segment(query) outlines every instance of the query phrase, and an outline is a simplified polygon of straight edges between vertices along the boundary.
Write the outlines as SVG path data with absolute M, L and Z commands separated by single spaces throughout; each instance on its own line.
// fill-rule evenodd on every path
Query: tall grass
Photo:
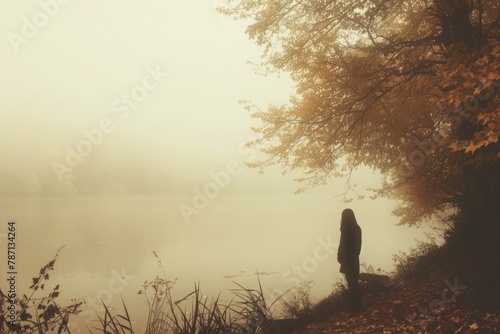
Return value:
M 393 261 L 396 265 L 395 272 L 395 277 L 398 278 L 405 279 L 421 275 L 424 268 L 428 268 L 429 264 L 433 262 L 435 258 L 439 253 L 441 249 L 437 243 L 436 238 L 430 235 L 427 235 L 428 241 L 424 241 L 418 240 L 416 246 L 412 248 L 407 252 L 400 251 L 396 254 L 393 254 Z
M 285 298 L 281 298 L 281 302 L 283 310 L 282 313 L 285 318 L 294 319 L 302 319 L 310 317 L 312 313 L 314 306 L 314 302 L 312 298 L 311 291 L 313 282 L 311 280 L 307 280 L 289 290 L 288 296 Z
M 194 285 L 193 291 L 180 299 L 174 299 L 171 292 L 176 279 L 172 281 L 168 280 L 162 263 L 155 252 L 154 254 L 163 272 L 163 277 L 158 276 L 152 281 L 146 281 L 138 293 L 144 297 L 148 308 L 148 313 L 145 334 L 248 334 L 269 333 L 274 316 L 271 310 L 278 299 L 269 305 L 265 299 L 259 276 L 257 274 L 258 289 L 247 288 L 236 282 L 232 282 L 238 287 L 231 290 L 235 298 L 228 302 L 222 302 L 219 295 L 210 299 L 204 296 L 199 283 Z M 126 307 L 123 302 L 124 315 L 114 315 L 105 304 L 105 315 L 100 318 L 100 325 L 99 332 L 114 334 L 126 334 L 133 333 L 132 323 Z
M 233 281 L 236 287 L 230 290 L 235 297 L 229 302 L 221 302 L 220 295 L 209 299 L 203 295 L 199 283 L 194 285 L 193 291 L 180 299 L 174 299 L 171 292 L 176 280 L 168 280 L 162 263 L 155 252 L 154 254 L 163 272 L 163 277 L 158 276 L 152 281 L 146 281 L 138 293 L 144 297 L 148 308 L 148 313 L 145 334 L 250 334 L 271 333 L 274 319 L 273 307 L 282 296 L 278 297 L 274 302 L 267 304 L 259 277 L 257 273 L 258 289 L 251 289 Z M 75 299 L 71 305 L 63 307 L 56 302 L 60 292 L 59 284 L 49 291 L 46 290 L 46 284 L 50 277 L 49 272 L 53 270 L 61 248 L 49 263 L 41 268 L 39 275 L 33 278 L 29 296 L 16 297 L 17 312 L 14 325 L 10 325 L 9 312 L 10 299 L 0 289 L 0 333 L 30 333 L 71 333 L 69 323 L 70 317 L 79 315 L 83 302 Z M 122 297 L 122 311 L 117 311 L 103 303 L 104 309 L 98 316 L 99 322 L 91 328 L 87 328 L 90 333 L 123 334 L 133 334 L 132 318 Z
M 125 315 L 117 314 L 119 315 L 112 315 L 112 312 L 108 306 L 103 303 L 104 309 L 104 315 L 102 318 L 99 314 L 98 316 L 101 327 L 95 329 L 100 332 L 108 334 L 114 333 L 119 334 L 133 334 L 132 322 L 126 306 L 122 298 L 122 304 L 124 309 Z M 92 333 L 92 332 L 89 328 L 89 332 Z

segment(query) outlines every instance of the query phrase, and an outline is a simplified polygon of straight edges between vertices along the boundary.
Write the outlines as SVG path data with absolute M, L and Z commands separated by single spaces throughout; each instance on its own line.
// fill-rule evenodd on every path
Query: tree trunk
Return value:
M 441 43 L 446 46 L 460 43 L 464 43 L 467 45 L 475 44 L 476 40 L 476 33 L 474 27 L 470 21 L 471 17 L 472 7 L 466 0 L 435 0 L 435 6 L 438 20 L 439 20 L 441 28 L 441 34 L 439 37 Z

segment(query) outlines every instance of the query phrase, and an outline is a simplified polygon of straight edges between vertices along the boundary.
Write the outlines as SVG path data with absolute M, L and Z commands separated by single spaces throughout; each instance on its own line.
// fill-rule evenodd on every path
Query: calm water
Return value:
M 144 299 L 136 293 L 145 281 L 153 279 L 162 273 L 152 251 L 157 253 L 164 265 L 169 279 L 178 279 L 173 290 L 174 298 L 180 298 L 192 291 L 195 282 L 199 282 L 205 295 L 213 296 L 222 291 L 224 299 L 230 297 L 229 289 L 236 287 L 231 279 L 251 288 L 257 288 L 256 270 L 261 272 L 260 278 L 269 297 L 273 291 L 284 291 L 294 285 L 309 279 L 314 279 L 313 294 L 317 299 L 328 295 L 334 282 L 339 277 L 336 259 L 336 243 L 339 237 L 338 220 L 333 214 L 342 212 L 343 204 L 337 202 L 332 209 L 331 199 L 299 196 L 295 197 L 239 198 L 219 198 L 213 201 L 186 225 L 179 211 L 179 203 L 189 203 L 190 198 L 100 199 L 41 200 L 0 200 L 0 218 L 3 222 L 0 232 L 4 243 L 7 221 L 12 219 L 17 222 L 18 232 L 17 243 L 18 293 L 26 293 L 33 277 L 38 274 L 39 269 L 53 258 L 58 249 L 65 245 L 48 282 L 61 285 L 61 301 L 67 301 L 73 298 L 85 298 L 92 302 L 101 299 L 119 307 L 121 294 L 130 308 L 139 329 L 144 321 L 145 313 Z M 370 213 L 381 203 L 366 203 L 366 212 L 359 212 L 358 219 L 363 229 L 364 241 L 362 261 L 387 270 L 392 270 L 391 254 L 414 244 L 415 237 L 422 235 L 423 231 L 393 226 L 397 220 L 380 216 L 375 224 Z M 82 317 L 90 319 L 88 310 L 99 307 L 89 304 Z M 0 264 L 5 267 L 5 256 Z

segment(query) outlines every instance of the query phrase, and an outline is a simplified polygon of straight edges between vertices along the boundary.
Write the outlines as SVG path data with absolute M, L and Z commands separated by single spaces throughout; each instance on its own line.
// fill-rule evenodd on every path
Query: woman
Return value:
M 339 263 L 341 264 L 340 271 L 341 273 L 345 274 L 348 286 L 348 291 L 351 303 L 349 311 L 359 311 L 362 307 L 359 286 L 358 282 L 359 278 L 359 256 L 361 248 L 361 229 L 357 223 L 354 213 L 351 209 L 346 209 L 342 212 L 341 221 L 341 235 L 337 258 Z

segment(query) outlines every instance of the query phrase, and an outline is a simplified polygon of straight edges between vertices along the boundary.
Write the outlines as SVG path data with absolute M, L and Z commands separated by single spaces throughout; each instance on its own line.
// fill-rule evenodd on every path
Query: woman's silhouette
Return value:
M 341 264 L 340 271 L 341 273 L 345 274 L 348 286 L 348 291 L 351 303 L 349 311 L 357 311 L 361 310 L 361 299 L 359 286 L 358 282 L 359 278 L 359 256 L 361 248 L 361 229 L 357 223 L 354 213 L 351 209 L 346 209 L 342 212 L 341 221 L 341 235 L 337 258 L 339 263 Z

